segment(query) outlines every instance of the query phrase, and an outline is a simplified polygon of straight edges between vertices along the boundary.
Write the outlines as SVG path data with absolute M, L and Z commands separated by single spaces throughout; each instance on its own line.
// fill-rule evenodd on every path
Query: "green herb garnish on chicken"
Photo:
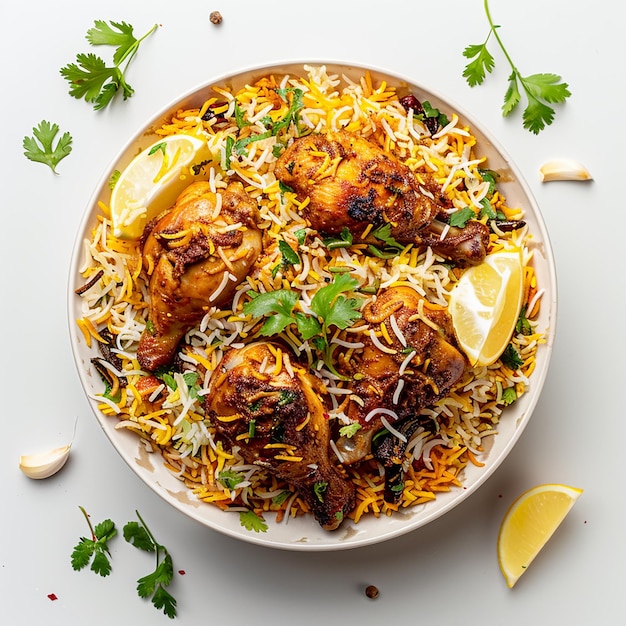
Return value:
M 124 22 L 96 20 L 95 26 L 87 31 L 86 39 L 92 46 L 107 45 L 115 47 L 112 65 L 108 65 L 102 58 L 90 52 L 77 54 L 75 63 L 71 63 L 61 68 L 60 73 L 70 84 L 69 94 L 78 99 L 83 99 L 87 102 L 93 104 L 95 110 L 103 109 L 109 104 L 120 89 L 125 100 L 133 95 L 134 90 L 126 79 L 126 72 L 141 43 L 157 29 L 157 23 L 144 35 L 138 39 L 134 36 L 132 26 Z
M 54 146 L 55 139 L 59 131 L 59 126 L 55 123 L 51 123 L 43 119 L 37 127 L 33 127 L 33 137 L 26 136 L 23 140 L 24 155 L 30 160 L 35 162 L 39 162 L 49 166 L 54 173 L 57 174 L 56 167 L 62 159 L 69 155 L 72 149 L 72 135 L 68 132 L 63 133 Z
M 556 112 L 550 105 L 564 102 L 571 95 L 567 83 L 563 82 L 559 75 L 551 73 L 540 73 L 524 76 L 513 62 L 498 33 L 499 25 L 494 24 L 490 12 L 488 0 L 484 0 L 484 8 L 490 27 L 486 38 L 483 43 L 470 45 L 464 49 L 463 54 L 469 61 L 464 70 L 463 75 L 471 87 L 483 84 L 487 74 L 492 72 L 495 66 L 495 59 L 487 47 L 492 35 L 511 67 L 507 89 L 502 107 L 502 114 L 506 117 L 516 109 L 521 100 L 520 86 L 525 94 L 527 101 L 522 117 L 524 128 L 536 134 L 552 123 Z

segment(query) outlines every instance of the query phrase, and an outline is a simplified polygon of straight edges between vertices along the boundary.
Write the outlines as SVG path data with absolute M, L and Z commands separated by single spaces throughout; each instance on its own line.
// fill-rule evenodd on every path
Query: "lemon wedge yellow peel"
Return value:
M 482 264 L 469 268 L 461 277 L 450 293 L 449 309 L 456 336 L 460 346 L 467 356 L 472 366 L 490 365 L 499 358 L 509 343 L 517 322 L 522 304 L 523 290 L 523 267 L 522 254 L 519 248 L 500 250 L 487 256 Z
M 124 239 L 136 239 L 140 237 L 147 222 L 165 209 L 170 207 L 184 188 L 193 182 L 194 177 L 190 167 L 211 158 L 206 141 L 195 136 L 184 134 L 177 134 L 161 138 L 139 153 L 122 172 L 116 182 L 111 195 L 110 210 L 114 236 Z
M 501 523 L 497 543 L 498 562 L 508 587 L 513 587 L 562 522 L 578 498 L 583 493 L 581 489 L 559 484 L 543 484 L 535 487 L 525 492 L 516 499 L 506 513 Z

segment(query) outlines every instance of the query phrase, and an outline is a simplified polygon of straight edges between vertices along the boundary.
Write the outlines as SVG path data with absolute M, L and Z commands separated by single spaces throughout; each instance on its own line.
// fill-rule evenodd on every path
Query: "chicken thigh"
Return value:
M 489 231 L 482 223 L 475 221 L 461 238 L 461 229 L 455 229 L 455 236 L 461 240 L 446 240 L 441 234 L 444 223 L 436 219 L 444 209 L 435 199 L 435 195 L 421 183 L 410 168 L 369 140 L 343 130 L 319 134 L 312 134 L 296 139 L 277 160 L 275 171 L 276 177 L 295 191 L 300 201 L 310 200 L 303 210 L 312 227 L 324 234 L 336 234 L 346 227 L 357 237 L 369 223 L 376 227 L 391 224 L 391 235 L 400 243 L 427 246 L 458 262 L 476 264 L 483 261 L 489 241 Z M 430 228 L 436 221 L 437 225 L 434 233 Z
M 356 463 L 371 451 L 373 435 L 383 426 L 381 415 L 408 438 L 423 420 L 418 419 L 419 412 L 448 394 L 453 385 L 461 378 L 466 366 L 465 358 L 454 345 L 454 334 L 447 311 L 429 308 L 415 290 L 406 285 L 387 288 L 363 309 L 363 320 L 369 324 L 370 331 L 379 331 L 382 324 L 386 325 L 387 335 L 393 340 L 390 345 L 383 339 L 378 340 L 387 350 L 383 350 L 366 334 L 361 338 L 365 346 L 360 354 L 350 361 L 342 363 L 340 372 L 354 379 L 352 394 L 358 398 L 350 401 L 345 412 L 350 420 L 362 426 L 352 437 L 340 437 L 337 446 L 345 463 Z M 383 455 L 401 456 L 402 446 L 396 447 L 392 453 L 384 451 L 388 444 L 377 454 L 381 461 L 387 461 Z M 381 408 L 386 412 L 376 412 Z
M 140 340 L 137 354 L 140 365 L 147 370 L 153 370 L 170 362 L 186 332 L 200 321 L 211 306 L 224 306 L 233 297 L 236 287 L 245 277 L 262 251 L 262 237 L 258 226 L 258 209 L 256 203 L 246 193 L 241 183 L 232 183 L 224 190 L 214 194 L 208 182 L 194 182 L 181 194 L 172 208 L 147 227 L 148 234 L 143 247 L 143 265 L 149 277 L 149 297 L 148 324 Z
M 300 494 L 321 526 L 328 530 L 336 529 L 355 503 L 355 488 L 330 457 L 330 434 L 329 423 L 321 400 L 324 390 L 318 379 L 289 358 L 289 354 L 278 344 L 267 342 L 257 342 L 228 352 L 212 376 L 205 402 L 206 412 L 218 432 L 231 445 L 241 445 L 240 453 L 247 462 L 262 465 L 279 478 L 291 484 Z

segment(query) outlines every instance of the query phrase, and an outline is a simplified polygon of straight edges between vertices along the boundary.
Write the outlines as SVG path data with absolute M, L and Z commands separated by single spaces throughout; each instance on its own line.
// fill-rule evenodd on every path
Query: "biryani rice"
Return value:
M 106 342 L 109 334 L 120 367 L 109 366 L 112 376 L 126 382 L 117 398 L 106 393 L 93 395 L 102 413 L 120 420 L 115 427 L 135 431 L 152 451 L 161 452 L 166 467 L 183 481 L 198 499 L 226 510 L 253 510 L 260 515 L 275 513 L 277 521 L 307 513 L 307 506 L 290 486 L 279 481 L 263 467 L 246 463 L 237 446 L 226 450 L 204 413 L 202 402 L 211 375 L 227 350 L 254 340 L 258 323 L 241 312 L 249 290 L 265 292 L 283 288 L 297 290 L 304 311 L 318 287 L 339 272 L 347 272 L 359 281 L 360 291 L 369 295 L 392 285 L 409 285 L 425 298 L 429 308 L 446 308 L 450 290 L 463 272 L 432 252 L 407 246 L 391 260 L 366 255 L 364 243 L 329 250 L 317 236 L 298 246 L 301 264 L 284 268 L 277 241 L 298 244 L 298 234 L 311 229 L 302 214 L 304 206 L 291 191 L 282 189 L 272 172 L 278 138 L 274 136 L 250 142 L 235 159 L 228 154 L 233 141 L 265 133 L 264 118 L 280 121 L 288 112 L 289 103 L 276 90 L 302 90 L 300 122 L 310 133 L 343 128 L 370 139 L 405 162 L 418 175 L 434 176 L 454 211 L 470 205 L 479 216 L 482 201 L 489 195 L 491 183 L 480 172 L 489 165 L 482 156 L 474 154 L 475 138 L 453 113 L 448 124 L 432 136 L 422 123 L 401 105 L 396 90 L 383 82 L 374 84 L 368 72 L 357 82 L 327 72 L 325 67 L 304 66 L 303 75 L 268 76 L 233 93 L 227 87 L 217 88 L 200 109 L 180 110 L 155 131 L 158 136 L 186 133 L 205 139 L 215 160 L 206 166 L 206 177 L 215 193 L 225 188 L 231 177 L 239 178 L 259 206 L 265 249 L 257 267 L 238 288 L 230 308 L 211 307 L 199 325 L 187 333 L 178 355 L 185 368 L 164 381 L 141 369 L 136 357 L 137 343 L 146 326 L 148 292 L 139 243 L 113 238 L 108 208 L 103 204 L 90 238 L 84 241 L 81 276 L 93 285 L 81 292 L 82 316 L 76 321 L 88 346 Z M 437 425 L 434 433 L 420 427 L 408 443 L 404 489 L 398 505 L 384 501 L 384 469 L 371 459 L 346 469 L 357 490 L 357 504 L 349 516 L 355 522 L 368 515 L 389 515 L 433 501 L 439 492 L 461 487 L 463 472 L 468 463 L 481 467 L 486 438 L 497 435 L 498 424 L 509 400 L 504 398 L 505 390 L 513 388 L 517 398 L 526 392 L 543 336 L 534 329 L 542 294 L 537 285 L 528 243 L 532 235 L 524 228 L 505 233 L 494 228 L 489 247 L 494 251 L 516 245 L 524 251 L 524 301 L 531 334 L 515 334 L 511 341 L 524 364 L 514 371 L 499 361 L 490 366 L 468 369 L 446 397 L 421 412 Z M 288 329 L 280 336 L 325 384 L 331 406 L 329 418 L 345 424 L 344 407 L 352 391 L 318 359 L 314 349 Z M 335 332 L 329 341 L 347 356 L 364 346 L 358 337 L 363 328 L 358 322 L 351 328 Z M 392 334 L 403 340 L 392 320 L 369 335 L 381 350 L 389 350 Z M 509 221 L 523 218 L 522 207 L 509 207 L 497 189 L 489 201 Z M 239 129 L 235 121 L 235 102 L 250 124 Z M 284 144 L 296 132 L 293 123 L 279 141 Z M 334 441 L 330 446 L 342 460 Z M 393 432 L 392 420 L 387 420 L 387 428 Z M 403 391 L 400 383 L 393 400 Z M 411 361 L 409 354 L 400 374 Z M 332 176 L 332 162 L 325 173 Z

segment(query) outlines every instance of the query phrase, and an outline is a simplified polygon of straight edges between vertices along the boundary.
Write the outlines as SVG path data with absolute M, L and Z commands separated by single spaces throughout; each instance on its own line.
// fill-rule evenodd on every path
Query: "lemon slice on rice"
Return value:
M 498 359 L 507 347 L 516 325 L 521 307 L 523 294 L 523 265 L 521 251 L 516 248 L 493 253 L 487 256 L 482 264 L 469 268 L 461 277 L 450 293 L 449 310 L 457 339 L 472 366 L 490 365 Z
M 508 587 L 512 588 L 553 534 L 565 518 L 582 492 L 581 489 L 559 484 L 543 484 L 535 487 L 525 492 L 514 501 L 502 520 L 497 541 L 497 550 L 499 565 Z
M 116 182 L 111 195 L 110 208 L 114 236 L 125 239 L 136 239 L 140 237 L 147 222 L 165 209 L 170 207 L 185 187 L 193 182 L 194 175 L 190 167 L 211 157 L 205 140 L 187 134 L 177 134 L 164 137 L 139 153 L 122 172 Z

